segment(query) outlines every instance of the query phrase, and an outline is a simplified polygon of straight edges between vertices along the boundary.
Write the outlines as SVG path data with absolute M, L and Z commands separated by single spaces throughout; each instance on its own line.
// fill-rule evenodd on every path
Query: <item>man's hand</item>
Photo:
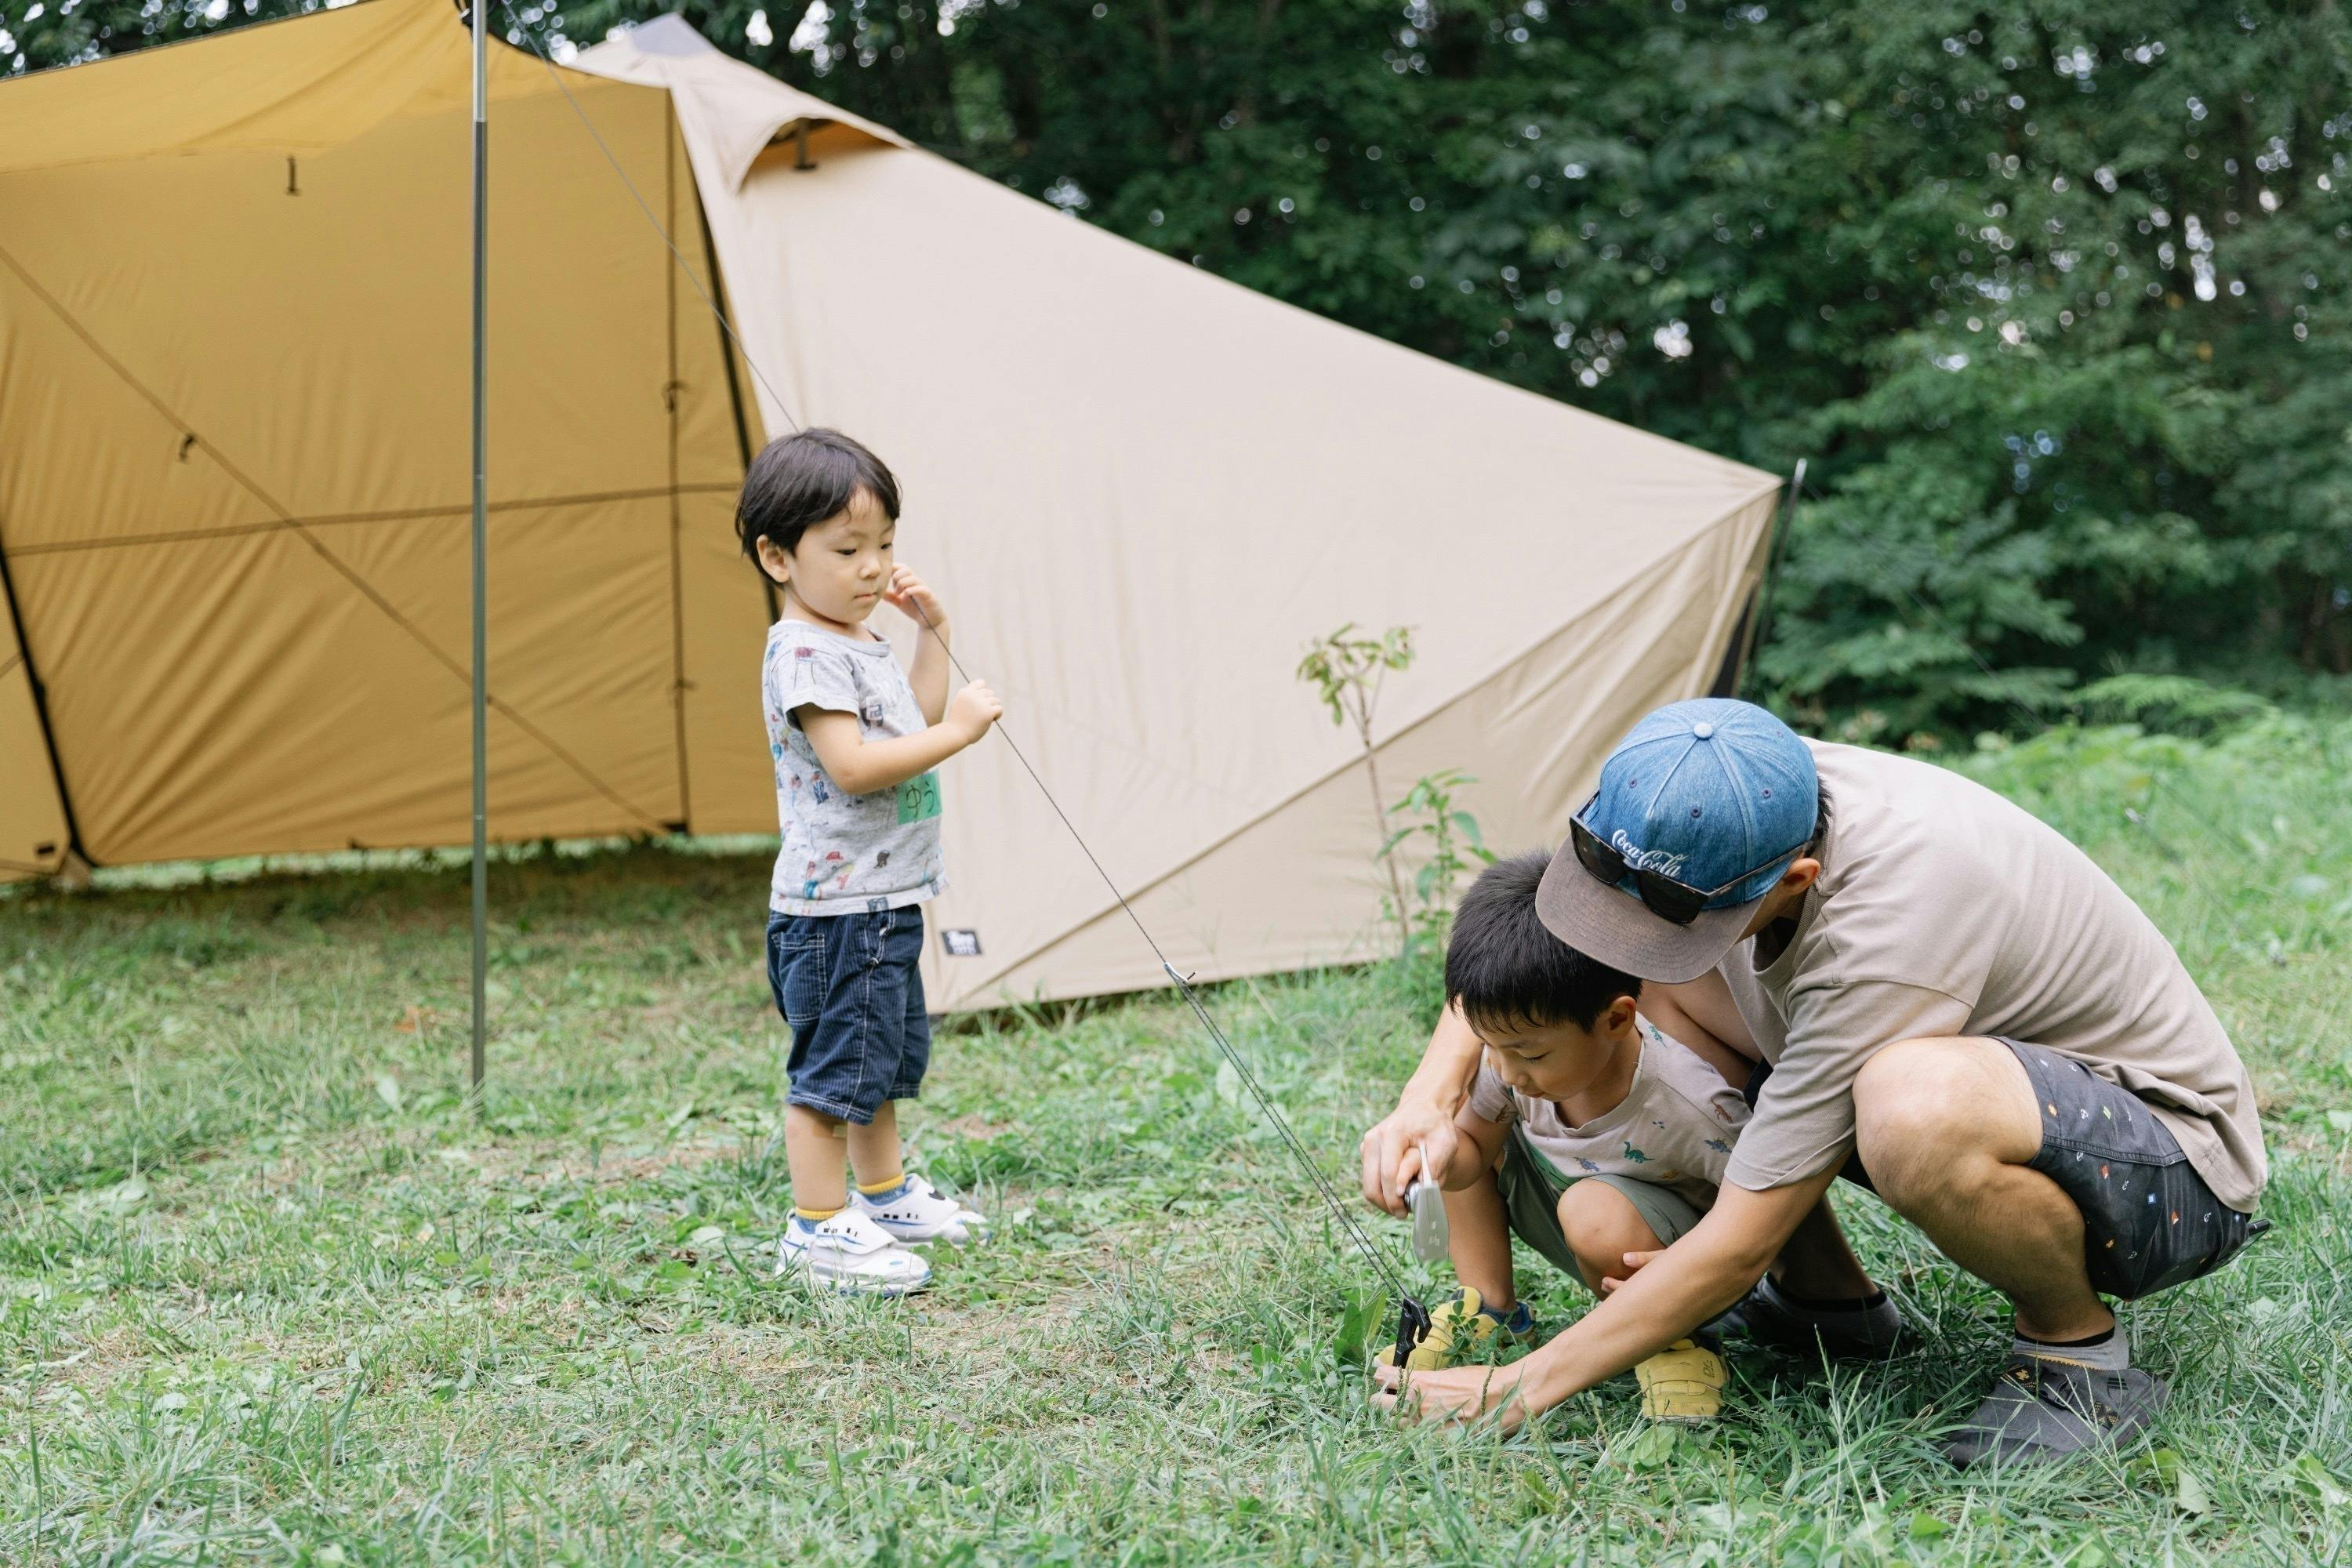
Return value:
M 1361 1189 L 1369 1204 L 1401 1218 L 1408 1215 L 1405 1194 L 1414 1176 L 1426 1173 L 1432 1179 L 1442 1179 L 1456 1156 L 1461 1138 L 1454 1119 L 1467 1098 L 1484 1047 L 1456 1006 L 1449 1005 L 1440 1016 L 1422 1061 L 1400 1096 L 1397 1109 L 1366 1132 L 1361 1142 Z
M 1647 1264 L 1664 1256 L 1665 1248 L 1623 1254 L 1617 1274 L 1602 1278 L 1601 1284 L 1601 1293 L 1605 1295 L 1613 1292 Z
M 1405 1373 L 1393 1366 L 1375 1366 L 1374 1374 L 1381 1388 L 1372 1398 L 1378 1407 L 1425 1424 L 1451 1423 L 1464 1425 L 1489 1423 L 1502 1432 L 1513 1432 L 1534 1414 L 1522 1386 L 1523 1363 L 1503 1367 L 1475 1366 Z
M 932 590 L 908 567 L 902 564 L 896 567 L 883 596 L 894 606 L 945 640 L 948 617 L 943 605 Z
M 1461 1140 L 1453 1113 L 1408 1093 L 1398 1108 L 1365 1133 L 1360 1147 L 1362 1192 L 1370 1204 L 1401 1218 L 1409 1215 L 1406 1194 L 1413 1180 L 1422 1174 L 1441 1182 L 1454 1158 Z

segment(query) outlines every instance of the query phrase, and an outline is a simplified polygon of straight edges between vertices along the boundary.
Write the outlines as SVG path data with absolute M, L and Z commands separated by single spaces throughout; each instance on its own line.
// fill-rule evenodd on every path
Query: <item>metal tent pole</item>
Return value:
M 1803 489 L 1808 459 L 1799 458 L 1787 488 L 1786 500 L 1777 519 L 1771 553 L 1760 589 L 1754 633 L 1749 645 L 1749 658 L 1759 658 L 1770 630 L 1775 591 L 1780 578 L 1793 512 Z
M 471 628 L 472 639 L 471 1086 L 478 1104 L 486 1078 L 487 848 L 486 548 L 486 336 L 487 312 L 487 0 L 472 0 L 472 439 Z

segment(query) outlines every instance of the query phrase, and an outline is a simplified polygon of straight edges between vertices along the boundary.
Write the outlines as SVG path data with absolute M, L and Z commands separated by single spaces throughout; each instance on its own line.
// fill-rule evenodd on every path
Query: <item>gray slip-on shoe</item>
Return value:
M 2108 1371 L 2047 1357 L 2014 1355 L 1983 1403 L 1945 1444 L 1946 1456 L 1962 1468 L 1989 1461 L 2000 1466 L 2062 1460 L 2105 1445 L 2122 1444 L 2138 1434 L 2168 1401 L 2168 1388 L 2161 1379 L 2137 1367 Z

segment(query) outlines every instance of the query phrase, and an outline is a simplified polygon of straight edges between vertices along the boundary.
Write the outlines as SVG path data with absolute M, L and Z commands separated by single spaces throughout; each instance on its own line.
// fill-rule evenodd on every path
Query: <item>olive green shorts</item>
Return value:
M 1572 1179 L 1559 1171 L 1513 1125 L 1496 1176 L 1510 1230 L 1572 1279 L 1582 1279 L 1558 1218 L 1559 1201 L 1573 1179 L 1599 1182 L 1622 1193 L 1662 1246 L 1669 1245 L 1697 1225 L 1701 1213 L 1679 1193 L 1666 1187 L 1610 1172 Z

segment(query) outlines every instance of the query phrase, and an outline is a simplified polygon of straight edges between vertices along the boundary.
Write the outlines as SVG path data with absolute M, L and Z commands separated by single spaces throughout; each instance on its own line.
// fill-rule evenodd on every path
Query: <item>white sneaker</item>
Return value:
M 895 1237 L 857 1207 L 848 1207 L 809 1227 L 797 1219 L 789 1222 L 779 1246 L 779 1274 L 796 1269 L 806 1273 L 815 1284 L 844 1293 L 898 1297 L 925 1287 L 931 1271 L 928 1261 L 899 1246 Z
M 940 1239 L 960 1245 L 983 1238 L 988 1222 L 978 1211 L 939 1194 L 923 1176 L 908 1174 L 903 1192 L 882 1205 L 859 1191 L 851 1193 L 852 1211 L 868 1217 L 904 1247 Z

